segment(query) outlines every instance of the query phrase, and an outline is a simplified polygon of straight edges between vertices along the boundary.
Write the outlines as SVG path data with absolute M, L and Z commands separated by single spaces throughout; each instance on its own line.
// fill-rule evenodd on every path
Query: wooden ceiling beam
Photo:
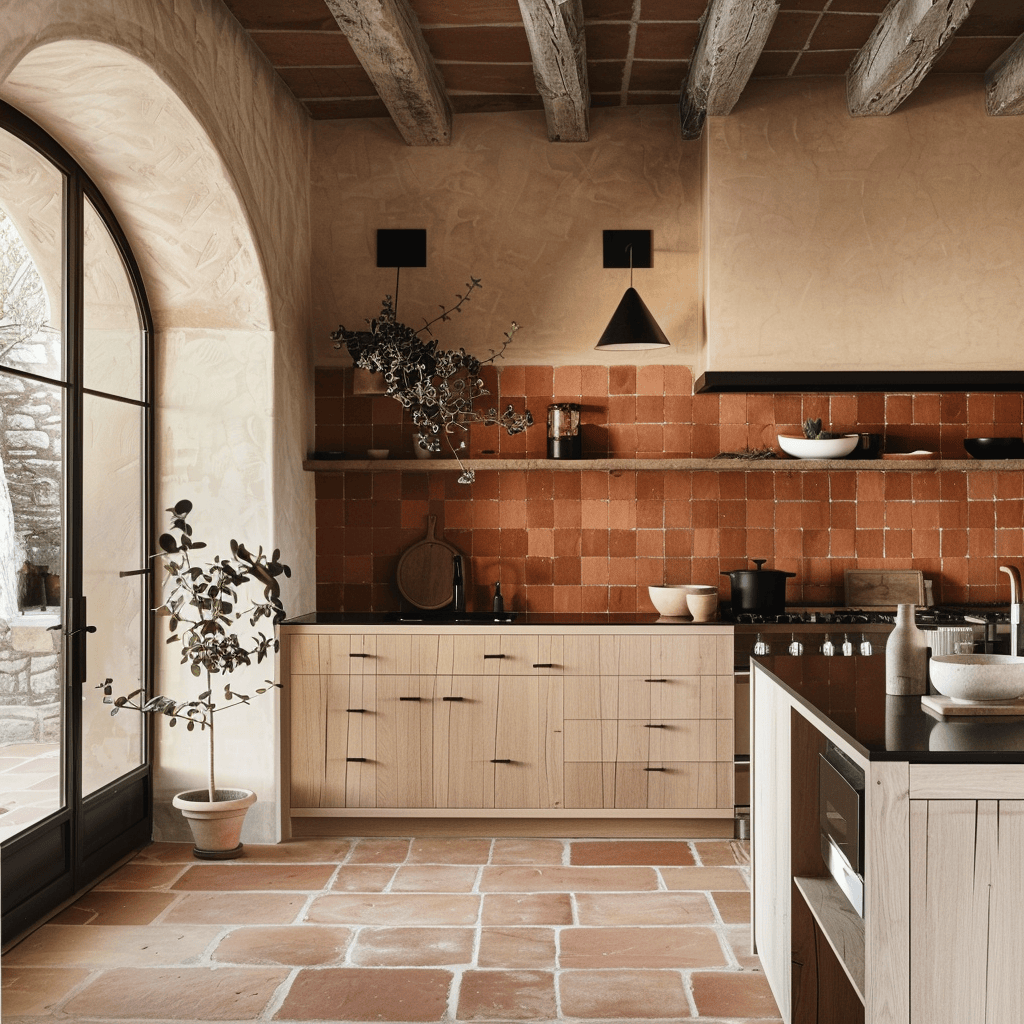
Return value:
M 549 141 L 582 142 L 589 139 L 589 118 L 590 94 L 588 86 L 582 0 L 518 0 L 530 48 L 536 84 L 544 104 Z
M 416 20 L 406 0 L 326 0 L 327 5 L 388 110 L 403 139 L 410 145 L 447 145 L 451 143 L 452 108 L 442 79 Z
M 992 64 L 985 74 L 986 100 L 986 109 L 988 114 L 993 116 L 1014 115 L 1024 115 L 1024 35 L 1021 35 L 1005 53 Z
M 847 72 L 847 100 L 851 116 L 877 116 L 891 114 L 915 90 L 952 40 L 957 30 L 970 12 L 975 0 L 895 0 L 886 9 L 868 40 L 854 58 Z
M 692 58 L 689 73 L 680 98 L 680 119 L 683 138 L 694 139 L 699 138 L 706 115 L 729 115 L 747 83 L 762 52 L 780 7 L 780 0 L 712 0 L 703 17 L 701 34 Z

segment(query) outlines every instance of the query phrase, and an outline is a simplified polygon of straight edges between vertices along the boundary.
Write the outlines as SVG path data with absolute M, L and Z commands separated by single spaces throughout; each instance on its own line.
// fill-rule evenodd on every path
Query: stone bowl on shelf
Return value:
M 786 454 L 801 459 L 835 459 L 847 457 L 860 442 L 860 434 L 848 434 L 841 437 L 829 439 L 811 439 L 801 436 L 777 434 L 779 445 Z
M 998 654 L 968 654 L 964 655 L 938 655 L 930 658 L 929 671 L 931 684 L 941 694 L 959 703 L 969 703 L 979 701 L 1008 701 L 1024 696 L 1024 657 Z

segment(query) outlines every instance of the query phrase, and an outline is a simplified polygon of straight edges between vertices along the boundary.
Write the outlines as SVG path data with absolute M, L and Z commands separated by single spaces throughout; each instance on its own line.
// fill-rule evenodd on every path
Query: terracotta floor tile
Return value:
M 741 924 L 750 920 L 750 892 L 732 891 L 734 892 L 712 892 L 711 895 L 724 923 Z
M 220 928 L 213 926 L 74 926 L 45 924 L 4 956 L 4 966 L 56 966 L 106 968 L 112 965 L 145 967 L 194 963 L 218 935 Z
M 394 864 L 357 864 L 355 865 L 344 865 L 340 867 L 332 885 L 333 891 L 352 892 L 381 892 L 388 886 L 394 877 L 397 869 Z
M 490 860 L 490 864 L 562 864 L 566 845 L 562 840 L 534 839 L 494 839 Z
M 70 925 L 145 925 L 150 923 L 179 898 L 174 893 L 138 891 L 134 892 L 106 891 L 94 889 L 83 896 L 52 919 L 52 923 Z
M 476 866 L 408 865 L 399 868 L 390 890 L 396 892 L 467 892 L 472 891 L 476 883 L 479 870 Z
M 471 1021 L 523 1020 L 536 1021 L 550 1020 L 556 1013 L 554 977 L 550 972 L 478 970 L 464 972 L 462 979 L 456 1016 L 458 1020 Z
M 264 891 L 287 890 L 316 891 L 325 887 L 334 870 L 333 865 L 275 864 L 213 864 L 193 865 L 173 884 L 172 889 L 179 891 Z
M 351 929 L 333 926 L 282 926 L 238 927 L 225 937 L 213 952 L 212 959 L 217 962 L 244 965 L 287 966 L 296 967 L 323 966 L 341 963 L 344 959 L 353 934 Z
M 491 840 L 487 839 L 413 839 L 409 863 L 432 864 L 486 864 L 490 854 Z
M 626 968 L 702 968 L 726 965 L 726 960 L 714 929 L 701 927 L 621 927 L 565 928 L 559 935 L 559 965 L 565 969 Z
M 696 892 L 651 892 L 647 893 L 581 893 L 576 896 L 578 923 L 583 926 L 606 925 L 675 925 L 714 924 L 715 918 L 705 894 Z
M 655 890 L 658 886 L 655 870 L 648 867 L 632 867 L 494 866 L 485 868 L 480 886 L 482 892 L 603 891 L 634 891 Z
M 279 844 L 245 844 L 241 861 L 264 863 L 283 863 L 294 862 L 339 864 L 346 859 L 354 845 L 352 840 L 300 840 L 287 840 Z
M 558 979 L 562 1013 L 567 1017 L 643 1019 L 660 1018 L 687 1018 L 691 1017 L 680 973 L 672 971 L 642 970 L 604 970 L 600 971 L 563 971 Z
M 696 862 L 686 840 L 619 840 L 615 841 L 574 841 L 571 845 L 571 864 L 576 865 L 692 865 Z
M 255 1019 L 267 1005 L 278 987 L 288 976 L 288 970 L 264 968 L 207 968 L 203 967 L 146 969 L 122 967 L 107 971 L 67 1002 L 64 1009 L 67 1014 L 122 1020 L 170 1019 L 211 1021 L 220 1020 L 238 1021 Z
M 718 867 L 667 867 L 659 870 L 668 890 L 711 890 L 715 891 L 738 890 L 747 890 L 749 886 L 742 870 L 738 868 Z
M 749 923 L 740 925 L 726 925 L 722 930 L 732 953 L 741 969 L 753 971 L 758 971 L 762 970 L 759 958 L 756 954 L 752 953 L 751 929 Z
M 327 968 L 299 971 L 276 1017 L 283 1020 L 365 1021 L 439 1021 L 445 1014 L 449 989 L 453 975 L 449 971 L 430 969 L 406 969 Z
M 194 845 L 187 843 L 154 842 L 139 852 L 133 863 L 144 863 L 148 862 L 163 863 L 197 863 L 192 851 Z
M 480 896 L 464 894 L 368 894 L 364 895 L 346 894 L 329 894 L 315 899 L 307 913 L 306 920 L 314 923 L 428 925 L 474 925 L 478 919 Z
M 467 965 L 473 962 L 475 931 L 469 928 L 413 928 L 361 928 L 351 955 L 352 963 L 362 966 L 385 967 L 414 967 Z
M 750 865 L 749 841 L 739 840 L 697 840 L 692 843 L 701 864 L 705 866 Z
M 294 923 L 306 904 L 306 894 L 280 893 L 261 893 L 256 900 L 248 893 L 184 893 L 164 916 L 162 924 L 207 924 L 230 925 L 263 924 L 289 924 Z
M 554 893 L 534 894 L 501 893 L 485 895 L 481 920 L 484 925 L 566 925 L 574 923 L 570 896 L 566 893 Z
M 520 927 L 496 928 L 482 928 L 477 959 L 478 966 L 482 968 L 514 968 L 551 970 L 556 967 L 555 954 L 555 933 L 553 928 Z
M 693 972 L 690 977 L 692 992 L 699 1016 L 708 1016 L 764 1018 L 778 1017 L 778 1009 L 763 973 L 745 972 Z
M 96 890 L 132 890 L 165 889 L 183 872 L 183 866 L 179 864 L 161 864 L 140 862 L 136 860 L 125 865 L 103 880 L 96 886 Z
M 348 859 L 347 864 L 398 864 L 404 862 L 408 857 L 411 841 L 407 839 L 400 840 L 380 839 L 358 839 Z
M 2 1005 L 5 1016 L 44 1016 L 50 1013 L 54 1005 L 64 999 L 67 994 L 89 977 L 90 970 L 58 967 L 52 968 L 9 967 L 5 964 L 2 973 Z

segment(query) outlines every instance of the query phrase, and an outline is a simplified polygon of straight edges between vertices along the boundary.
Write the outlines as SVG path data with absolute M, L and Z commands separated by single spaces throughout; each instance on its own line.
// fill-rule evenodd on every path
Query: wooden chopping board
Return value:
M 449 604 L 453 598 L 453 559 L 462 555 L 456 548 L 435 536 L 436 516 L 429 516 L 426 537 L 408 548 L 400 557 L 396 572 L 398 589 L 404 598 L 416 607 L 425 610 L 434 610 Z
M 845 605 L 850 608 L 884 607 L 891 608 L 899 604 L 923 605 L 925 598 L 922 570 L 864 570 L 848 569 L 844 571 L 845 595 Z

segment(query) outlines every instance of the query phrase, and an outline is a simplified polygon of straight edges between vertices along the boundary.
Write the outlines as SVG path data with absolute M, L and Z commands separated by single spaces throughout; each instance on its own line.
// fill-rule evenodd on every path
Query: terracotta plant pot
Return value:
M 201 859 L 230 859 L 238 856 L 242 849 L 240 835 L 247 810 L 258 799 L 252 791 L 241 789 L 215 789 L 216 800 L 210 803 L 207 789 L 200 789 L 179 793 L 173 799 L 173 806 L 182 811 L 190 826 L 195 844 L 193 855 Z

